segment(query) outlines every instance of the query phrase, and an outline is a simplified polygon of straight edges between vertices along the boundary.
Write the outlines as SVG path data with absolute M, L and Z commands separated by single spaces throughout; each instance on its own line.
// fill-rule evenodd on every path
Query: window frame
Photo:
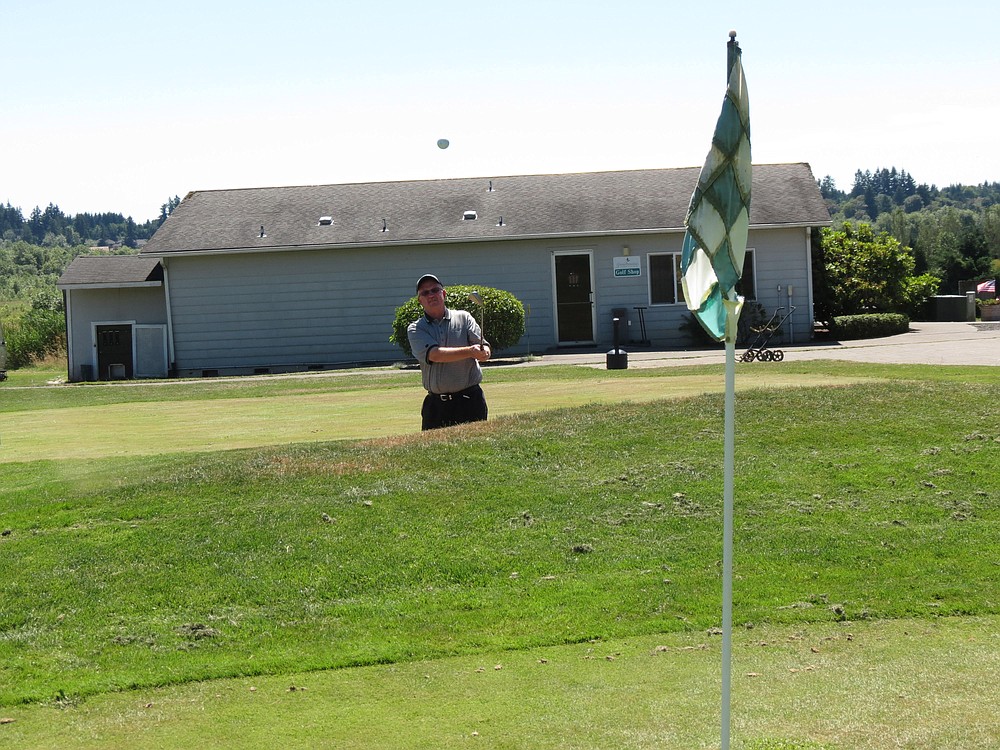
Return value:
M 647 294 L 649 306 L 668 306 L 685 304 L 681 283 L 681 259 L 682 253 L 669 251 L 647 253 L 647 275 L 648 279 Z M 654 286 L 657 277 L 654 273 L 653 264 L 653 257 L 673 256 L 674 260 L 673 265 L 673 301 L 654 301 Z M 744 281 L 749 276 L 750 294 L 742 295 L 748 300 L 757 300 L 757 275 L 756 252 L 755 248 L 746 248 L 743 272 L 738 288 L 746 288 Z

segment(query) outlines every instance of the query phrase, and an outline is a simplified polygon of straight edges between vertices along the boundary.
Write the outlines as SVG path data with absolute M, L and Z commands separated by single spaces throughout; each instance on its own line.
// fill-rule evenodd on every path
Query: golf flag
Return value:
M 685 221 L 686 231 L 681 258 L 682 288 L 687 305 L 704 328 L 717 341 L 736 339 L 735 324 L 744 300 L 736 294 L 735 287 L 742 273 L 748 232 L 751 191 L 751 161 L 748 99 L 741 59 L 741 50 L 735 40 L 735 33 L 731 33 L 728 54 L 729 81 L 726 95 L 713 138 L 712 145 L 691 200 Z

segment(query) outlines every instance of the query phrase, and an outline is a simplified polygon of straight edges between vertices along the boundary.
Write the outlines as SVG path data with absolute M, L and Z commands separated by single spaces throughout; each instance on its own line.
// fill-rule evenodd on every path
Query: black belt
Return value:
M 450 401 L 454 398 L 463 396 L 469 394 L 475 390 L 478 386 L 476 385 L 455 393 L 444 393 L 440 394 L 432 393 L 430 395 L 442 401 Z

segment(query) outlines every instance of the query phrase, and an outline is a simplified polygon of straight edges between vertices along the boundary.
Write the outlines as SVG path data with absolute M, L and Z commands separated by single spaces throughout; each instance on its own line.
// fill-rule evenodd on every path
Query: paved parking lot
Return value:
M 922 322 L 911 324 L 909 332 L 890 337 L 840 342 L 809 342 L 789 346 L 772 343 L 771 348 L 782 348 L 786 361 L 832 359 L 878 363 L 1000 366 L 1000 323 L 944 323 Z M 629 368 L 718 363 L 725 363 L 724 349 L 702 350 L 653 350 L 632 345 L 623 347 L 628 353 Z M 524 365 L 561 363 L 606 366 L 606 352 L 573 352 L 548 354 Z M 738 357 L 746 347 L 737 347 Z

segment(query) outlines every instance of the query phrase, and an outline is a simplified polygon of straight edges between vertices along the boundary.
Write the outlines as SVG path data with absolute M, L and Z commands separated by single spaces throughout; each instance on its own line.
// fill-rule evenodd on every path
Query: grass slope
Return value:
M 363 442 L 322 443 L 198 454 L 7 463 L 0 502 L 0 706 L 36 701 L 74 702 L 99 693 L 232 676 L 277 674 L 669 633 L 701 632 L 718 624 L 721 491 L 721 394 L 680 400 L 603 405 L 511 416 L 464 428 Z M 998 427 L 968 419 L 995 409 L 1000 386 L 985 381 L 972 390 L 954 373 L 942 377 L 744 393 L 738 402 L 735 619 L 748 625 L 998 614 Z

